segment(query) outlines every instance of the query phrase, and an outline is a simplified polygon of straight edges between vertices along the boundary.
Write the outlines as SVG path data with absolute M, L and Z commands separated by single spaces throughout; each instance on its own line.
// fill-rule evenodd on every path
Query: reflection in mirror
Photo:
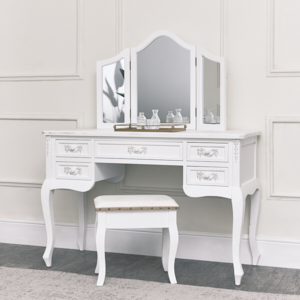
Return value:
M 166 117 L 169 111 L 175 113 L 175 109 L 181 109 L 181 113 L 183 117 L 190 117 L 190 50 L 185 49 L 170 38 L 165 36 L 161 36 L 156 39 L 144 49 L 137 53 L 137 113 L 144 112 L 147 119 L 150 119 L 152 115 L 152 109 L 159 109 L 158 114 L 161 122 L 166 122 Z
M 220 63 L 212 61 L 204 57 L 203 58 L 203 99 L 204 103 L 203 108 L 204 106 L 203 113 L 203 123 L 208 124 L 220 124 Z
M 124 59 L 123 59 L 115 63 L 109 65 L 103 66 L 103 80 L 102 84 L 103 88 L 103 123 L 124 123 L 125 98 L 124 97 L 125 92 L 124 77 Z

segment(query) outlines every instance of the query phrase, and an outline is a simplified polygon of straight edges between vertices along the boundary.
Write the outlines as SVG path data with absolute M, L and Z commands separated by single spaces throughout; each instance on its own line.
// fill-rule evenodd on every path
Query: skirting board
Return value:
M 232 262 L 231 245 L 231 236 L 227 235 L 216 235 L 201 233 L 179 232 L 179 245 L 177 253 L 177 258 L 220 262 L 224 262 L 228 263 Z M 153 256 L 161 256 L 161 231 L 154 230 L 108 230 L 106 238 L 106 251 L 109 252 Z M 300 241 L 272 239 L 270 238 L 258 238 L 258 247 L 261 253 L 261 257 L 258 264 L 264 266 L 278 267 L 300 269 Z M 40 246 L 46 246 L 46 234 L 45 225 L 41 222 L 37 222 L 6 220 L 0 220 L 0 243 L 7 243 Z M 78 249 L 77 242 L 78 226 L 67 224 L 58 224 L 56 227 L 56 238 L 55 247 L 59 248 Z M 251 255 L 247 236 L 242 238 L 241 251 L 241 260 L 243 264 L 251 264 Z M 89 224 L 87 228 L 86 250 L 95 251 L 94 228 Z

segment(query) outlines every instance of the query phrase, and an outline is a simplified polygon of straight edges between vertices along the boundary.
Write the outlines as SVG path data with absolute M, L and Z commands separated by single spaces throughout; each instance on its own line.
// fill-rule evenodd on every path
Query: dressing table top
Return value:
M 66 130 L 44 131 L 43 134 L 49 136 L 59 136 L 82 137 L 84 136 L 89 137 L 106 137 L 111 138 L 120 137 L 145 138 L 149 138 L 186 139 L 243 139 L 251 137 L 260 135 L 260 131 L 246 130 L 238 130 L 216 131 L 208 131 L 190 130 L 178 132 L 167 133 L 159 132 L 160 133 L 152 132 L 123 132 L 106 129 L 75 129 L 73 130 Z

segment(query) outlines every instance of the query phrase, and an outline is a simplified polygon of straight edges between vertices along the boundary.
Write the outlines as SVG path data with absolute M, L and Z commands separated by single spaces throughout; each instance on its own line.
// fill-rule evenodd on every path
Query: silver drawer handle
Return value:
M 83 150 L 82 146 L 80 145 L 76 147 L 73 147 L 73 148 L 69 145 L 65 145 L 65 150 L 67 153 L 70 152 L 75 153 L 80 152 L 80 154 Z
M 197 175 L 197 179 L 201 180 L 199 181 L 203 180 L 210 181 L 215 180 L 216 182 L 218 178 L 218 174 L 217 173 L 213 173 L 207 174 L 202 172 L 198 172 L 196 173 Z
M 81 175 L 82 173 L 82 168 L 77 167 L 75 170 L 73 170 L 69 167 L 64 167 L 64 173 L 68 175 L 72 175 L 74 176 Z
M 216 158 L 218 155 L 218 149 L 205 150 L 202 148 L 197 148 L 197 153 L 200 157 L 202 156 L 211 157 L 215 156 Z
M 128 153 L 133 154 L 131 153 L 140 154 L 144 154 L 142 153 L 146 154 L 147 152 L 147 147 L 142 147 L 139 149 L 134 148 L 136 147 L 131 146 L 129 147 L 128 148 Z

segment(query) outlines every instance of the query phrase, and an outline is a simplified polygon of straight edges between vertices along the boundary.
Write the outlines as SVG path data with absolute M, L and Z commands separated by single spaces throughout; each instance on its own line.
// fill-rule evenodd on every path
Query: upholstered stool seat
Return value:
M 96 232 L 96 243 L 98 259 L 95 272 L 99 273 L 97 283 L 98 286 L 103 286 L 106 272 L 105 251 L 105 235 L 106 229 L 139 228 L 163 228 L 163 239 L 162 262 L 163 268 L 168 274 L 170 282 L 173 284 L 177 283 L 174 270 L 175 258 L 178 244 L 177 215 L 177 211 L 179 207 L 175 200 L 168 196 L 164 195 L 111 195 L 109 196 L 100 196 L 94 199 L 94 204 L 96 212 L 96 222 L 95 226 Z

